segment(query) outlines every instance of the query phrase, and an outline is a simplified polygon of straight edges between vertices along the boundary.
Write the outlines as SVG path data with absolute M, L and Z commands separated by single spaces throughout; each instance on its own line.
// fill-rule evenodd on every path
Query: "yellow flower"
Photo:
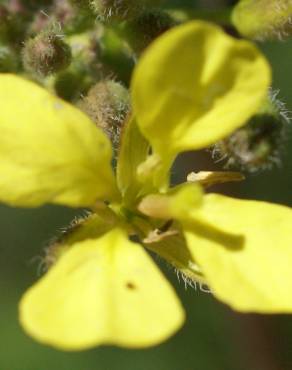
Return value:
M 290 0 L 240 0 L 233 9 L 232 14 L 232 22 L 233 24 L 243 36 L 254 39 L 260 40 L 281 39 L 291 35 L 291 20 L 292 4 Z
M 194 183 L 186 183 L 169 189 L 169 170 L 177 154 L 183 151 L 202 148 L 214 143 L 245 123 L 258 110 L 270 83 L 270 69 L 265 59 L 251 43 L 229 37 L 219 27 L 203 22 L 192 22 L 173 29 L 157 39 L 141 58 L 134 72 L 131 88 L 133 112 L 123 131 L 115 176 L 110 164 L 111 158 L 110 144 L 104 134 L 81 112 L 32 83 L 12 75 L 0 75 L 0 106 L 0 200 L 11 205 L 33 207 L 47 202 L 75 207 L 85 206 L 94 212 L 54 246 L 51 252 L 55 262 L 46 274 L 23 297 L 20 306 L 20 320 L 26 331 L 39 341 L 65 350 L 79 350 L 101 344 L 114 344 L 126 347 L 146 347 L 163 341 L 180 328 L 184 320 L 184 311 L 174 291 L 141 245 L 132 240 L 138 240 L 146 247 L 163 257 L 189 278 L 207 282 L 217 297 L 237 309 L 244 311 L 271 312 L 292 312 L 292 299 L 289 295 L 291 287 L 292 236 L 290 230 L 292 211 L 286 207 L 253 201 L 244 201 L 213 194 L 204 195 L 202 185 L 214 181 L 214 175 L 193 176 Z M 218 178 L 224 180 L 228 174 Z

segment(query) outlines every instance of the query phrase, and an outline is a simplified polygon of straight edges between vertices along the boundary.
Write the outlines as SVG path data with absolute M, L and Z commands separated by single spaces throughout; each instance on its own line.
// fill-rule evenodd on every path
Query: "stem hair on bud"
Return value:
M 110 22 L 114 21 L 118 22 L 133 18 L 143 9 L 143 1 L 135 0 L 91 0 L 91 6 L 93 10 L 97 15 L 99 20 L 103 22 Z

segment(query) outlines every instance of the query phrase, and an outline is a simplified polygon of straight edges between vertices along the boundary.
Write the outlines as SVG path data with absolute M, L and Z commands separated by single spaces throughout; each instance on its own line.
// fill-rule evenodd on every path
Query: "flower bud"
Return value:
M 69 46 L 63 41 L 62 36 L 58 34 L 53 28 L 45 30 L 35 37 L 26 41 L 22 54 L 24 67 L 33 73 L 41 77 L 44 77 L 66 68 L 71 63 L 71 51 Z
M 166 12 L 158 10 L 150 10 L 142 13 L 134 19 L 129 21 L 125 26 L 123 31 L 127 40 L 134 51 L 139 54 L 141 52 L 156 38 L 166 31 L 177 24 Z
M 118 148 L 122 128 L 130 109 L 130 101 L 129 94 L 126 88 L 119 83 L 111 80 L 106 80 L 98 83 L 90 89 L 86 97 L 79 103 L 79 107 L 95 122 L 97 126 L 101 128 L 107 135 L 116 149 Z
M 100 20 L 104 22 L 121 21 L 133 18 L 143 9 L 143 1 L 135 0 L 91 0 L 91 6 L 94 11 L 98 16 Z
M 213 149 L 213 155 L 216 160 L 227 160 L 225 168 L 234 168 L 250 173 L 269 168 L 275 164 L 279 164 L 280 160 L 280 154 L 286 134 L 287 126 L 289 119 L 284 104 L 276 98 L 277 93 L 270 93 L 268 97 L 257 114 L 253 116 L 245 126 L 236 131 L 230 136 L 216 144 Z
M 292 30 L 291 24 L 292 18 L 292 0 L 241 0 L 235 7 L 232 14 L 232 22 L 239 32 L 244 36 L 248 38 L 259 40 L 275 39 L 276 38 L 280 39 L 291 34 Z

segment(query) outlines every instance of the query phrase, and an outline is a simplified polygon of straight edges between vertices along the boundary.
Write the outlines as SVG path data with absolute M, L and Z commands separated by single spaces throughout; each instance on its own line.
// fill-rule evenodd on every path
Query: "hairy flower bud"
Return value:
M 52 28 L 45 30 L 35 37 L 28 40 L 25 44 L 22 55 L 25 68 L 30 71 L 41 77 L 44 77 L 66 68 L 71 63 L 71 51 L 69 46 L 64 41 L 60 35 Z
M 232 14 L 232 21 L 237 30 L 244 36 L 253 39 L 262 40 L 279 38 L 280 39 L 291 34 L 292 32 L 292 0 L 241 0 L 235 7 Z
M 105 22 L 108 21 L 121 21 L 135 17 L 143 8 L 143 1 L 135 0 L 91 0 L 91 6 L 94 11 L 98 16 L 100 20 Z
M 213 149 L 213 155 L 216 160 L 226 160 L 225 168 L 236 168 L 242 171 L 250 172 L 250 173 L 266 169 L 275 164 L 278 164 L 280 160 L 280 154 L 283 144 L 289 120 L 287 111 L 284 104 L 277 99 L 277 93 L 271 92 L 258 113 L 252 117 L 248 123 L 243 127 L 234 132 L 232 135 L 216 144 Z
M 130 21 L 125 25 L 124 30 L 125 36 L 131 46 L 135 52 L 139 53 L 145 49 L 153 40 L 172 27 L 177 23 L 165 12 L 158 10 L 150 10 L 142 13 L 134 19 Z
M 115 149 L 117 149 L 119 144 L 120 136 L 123 125 L 130 109 L 130 101 L 129 94 L 126 88 L 119 83 L 111 80 L 106 80 L 98 83 L 90 89 L 86 97 L 80 102 L 79 106 L 84 112 L 88 114 L 93 121 L 105 132 L 112 142 Z

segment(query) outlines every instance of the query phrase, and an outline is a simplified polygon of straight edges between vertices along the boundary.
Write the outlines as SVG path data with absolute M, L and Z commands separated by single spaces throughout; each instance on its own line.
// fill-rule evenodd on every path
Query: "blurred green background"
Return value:
M 292 370 L 292 316 L 278 315 L 273 316 L 259 315 L 245 315 L 236 313 L 217 301 L 209 294 L 191 288 L 185 289 L 184 282 L 179 282 L 173 272 L 164 267 L 165 273 L 173 283 L 187 311 L 187 320 L 183 329 L 175 336 L 163 344 L 152 349 L 142 350 L 124 350 L 112 347 L 103 347 L 78 353 L 65 353 L 37 344 L 24 334 L 18 323 L 17 316 L 17 304 L 22 294 L 38 277 L 40 257 L 46 244 L 59 228 L 68 224 L 73 217 L 80 212 L 59 207 L 47 206 L 36 210 L 15 209 L 1 206 L 0 211 L 1 258 L 0 263 L 0 370 L 182 370 Z M 240 184 L 220 186 L 219 191 L 240 197 L 267 200 L 292 206 L 292 135 L 287 140 L 282 166 L 271 171 L 250 176 L 246 181 Z M 292 52 L 292 41 L 260 45 L 272 63 L 274 74 L 274 89 L 280 89 L 279 97 L 287 103 L 287 108 L 292 111 Z M 208 153 L 194 154 L 187 153 L 178 160 L 174 172 L 177 179 L 184 179 L 188 172 L 215 168 Z

